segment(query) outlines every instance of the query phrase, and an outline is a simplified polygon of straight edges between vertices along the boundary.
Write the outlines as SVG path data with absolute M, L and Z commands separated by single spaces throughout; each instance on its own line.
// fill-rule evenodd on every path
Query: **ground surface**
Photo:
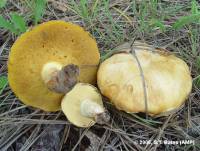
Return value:
M 0 150 L 18 151 L 21 150 L 45 151 L 74 150 L 85 150 L 91 144 L 96 143 L 91 140 L 97 140 L 96 144 L 92 150 L 153 150 L 196 150 L 200 150 L 200 113 L 200 89 L 198 81 L 200 70 L 200 48 L 199 44 L 200 32 L 200 27 L 198 19 L 192 19 L 193 16 L 187 18 L 177 25 L 173 24 L 183 16 L 187 16 L 194 12 L 195 7 L 191 8 L 191 0 L 166 0 L 158 1 L 154 0 L 146 1 L 134 0 L 136 1 L 126 0 L 100 0 L 88 1 L 85 5 L 84 1 L 78 2 L 63 0 L 49 0 L 47 6 L 45 13 L 41 22 L 58 19 L 73 22 L 82 26 L 92 34 L 96 39 L 103 58 L 115 47 L 134 38 L 144 41 L 156 47 L 166 48 L 170 51 L 186 61 L 190 68 L 193 79 L 193 90 L 184 106 L 180 108 L 178 112 L 172 114 L 166 117 L 158 117 L 145 119 L 145 115 L 141 114 L 128 114 L 118 111 L 105 101 L 105 105 L 108 109 L 111 115 L 111 122 L 105 125 L 95 125 L 88 129 L 77 128 L 70 124 L 61 112 L 53 113 L 49 113 L 27 107 L 18 100 L 7 85 L 1 94 L 0 99 Z M 17 36 L 0 27 L 0 72 L 1 76 L 7 76 L 7 67 L 6 63 L 10 49 Z M 30 6 L 27 5 L 27 1 L 17 0 L 9 0 L 5 8 L 1 8 L 0 12 L 4 17 L 9 18 L 9 13 L 15 11 L 22 15 L 25 19 L 30 27 L 32 26 Z M 188 140 L 194 140 L 196 144 L 179 145 L 166 145 L 154 142 L 149 144 L 145 141 L 152 140 L 169 140 L 173 141 Z M 191 22 L 191 18 L 193 23 L 185 23 Z

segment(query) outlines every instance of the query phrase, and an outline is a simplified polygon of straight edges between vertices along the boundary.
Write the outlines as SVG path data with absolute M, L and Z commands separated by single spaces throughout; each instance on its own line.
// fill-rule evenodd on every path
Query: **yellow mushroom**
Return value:
M 96 42 L 89 33 L 79 26 L 74 24 L 62 21 L 50 21 L 39 25 L 21 35 L 12 46 L 8 62 L 8 77 L 11 88 L 21 101 L 30 106 L 36 107 L 48 111 L 55 111 L 60 110 L 61 100 L 65 93 L 71 90 L 75 84 L 79 81 L 81 82 L 95 84 L 96 82 L 96 77 L 97 67 L 99 63 L 100 56 Z
M 191 91 L 192 85 L 192 80 L 189 69 L 187 65 L 184 61 L 177 57 L 171 54 L 162 51 L 158 49 L 154 49 L 146 44 L 136 42 L 133 46 L 136 56 L 131 54 L 129 45 L 122 45 L 126 47 L 119 47 L 120 53 L 115 54 L 109 58 L 104 61 L 100 66 L 98 70 L 97 78 L 97 82 L 102 94 L 109 98 L 112 103 L 119 109 L 131 113 L 146 112 L 151 115 L 155 115 L 159 114 L 176 109 L 182 105 L 188 96 Z M 145 102 L 145 90 L 146 90 L 146 105 Z M 142 71 L 141 73 L 139 65 L 140 64 Z M 138 58 L 139 64 L 138 64 L 136 57 Z
M 71 91 L 66 94 L 62 100 L 61 106 L 62 110 L 70 122 L 79 127 L 89 127 L 93 125 L 97 122 L 97 123 L 101 124 L 105 123 L 109 121 L 109 116 L 106 112 L 103 106 L 103 104 L 101 96 L 96 88 L 89 84 L 79 83 L 74 86 L 74 87 Z

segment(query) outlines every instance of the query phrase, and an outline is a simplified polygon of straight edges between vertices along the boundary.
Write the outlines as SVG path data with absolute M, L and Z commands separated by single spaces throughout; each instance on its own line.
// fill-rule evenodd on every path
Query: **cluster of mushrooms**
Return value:
M 101 123 L 108 122 L 109 118 L 103 105 L 102 95 L 108 98 L 115 107 L 128 113 L 135 113 L 142 112 L 147 113 L 151 116 L 156 115 L 179 108 L 187 98 L 192 88 L 192 80 L 188 66 L 184 61 L 171 54 L 159 49 L 150 49 L 150 46 L 138 42 L 134 43 L 134 51 L 135 55 L 132 54 L 131 47 L 119 47 L 117 53 L 100 63 L 100 56 L 96 41 L 89 33 L 79 26 L 68 22 L 60 21 L 50 21 L 41 24 L 21 35 L 12 46 L 8 62 L 8 77 L 10 86 L 18 98 L 24 103 L 33 107 L 39 108 L 45 111 L 55 111 L 62 110 L 70 122 L 79 127 L 89 127 L 96 123 Z M 94 85 L 97 83 L 99 91 Z

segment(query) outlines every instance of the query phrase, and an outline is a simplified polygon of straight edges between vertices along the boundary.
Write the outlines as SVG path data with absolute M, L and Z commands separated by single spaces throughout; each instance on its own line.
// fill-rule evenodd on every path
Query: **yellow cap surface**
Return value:
M 41 72 L 43 65 L 49 62 L 57 62 L 63 65 L 67 65 L 71 63 L 80 66 L 80 72 L 79 81 L 94 84 L 96 81 L 96 76 L 97 66 L 99 62 L 100 56 L 97 46 L 96 42 L 89 33 L 79 26 L 74 24 L 62 21 L 50 21 L 39 25 L 35 27 L 31 30 L 23 34 L 18 38 L 14 44 L 11 49 L 8 62 L 8 75 L 9 83 L 14 93 L 18 96 L 21 101 L 28 105 L 42 109 L 46 111 L 56 111 L 60 109 L 61 98 L 63 97 L 63 94 L 54 93 L 47 88 L 44 83 L 41 76 Z M 91 66 L 83 66 L 85 65 L 93 65 Z
M 136 53 L 142 67 L 146 85 L 147 95 L 148 113 L 152 115 L 161 113 L 177 108 L 183 104 L 190 92 L 192 87 L 192 79 L 187 64 L 182 60 L 178 58 L 173 55 L 168 55 L 161 53 L 144 50 L 136 50 Z M 109 98 L 112 103 L 119 109 L 128 112 L 136 113 L 139 112 L 145 112 L 145 103 L 143 87 L 141 74 L 138 65 L 135 58 L 132 54 L 128 53 L 120 53 L 112 56 L 103 62 L 100 66 L 98 71 L 97 82 L 102 94 Z

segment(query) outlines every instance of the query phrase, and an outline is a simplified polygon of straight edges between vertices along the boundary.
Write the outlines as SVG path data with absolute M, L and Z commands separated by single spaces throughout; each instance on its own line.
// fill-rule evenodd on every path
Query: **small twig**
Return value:
M 161 136 L 162 136 L 164 131 L 167 127 L 169 122 L 173 115 L 174 114 L 171 114 L 164 123 L 161 128 L 156 139 L 156 140 L 160 140 Z M 156 151 L 158 146 L 160 145 L 158 144 L 157 143 L 153 149 L 152 147 L 153 151 Z M 148 149 L 147 148 L 147 150 L 148 150 Z M 150 150 L 150 149 L 149 148 L 149 150 Z
M 7 38 L 3 45 L 0 47 L 0 56 L 2 54 L 5 47 L 7 46 L 10 39 L 8 38 Z
M 135 41 L 135 39 L 133 39 L 133 41 L 130 46 L 131 50 L 131 52 L 135 58 L 138 65 L 140 71 L 140 75 L 142 79 L 143 89 L 144 95 L 145 107 L 146 119 L 148 119 L 148 110 L 147 95 L 146 84 L 144 76 L 143 70 L 141 66 L 140 62 L 138 58 L 134 48 L 133 45 Z
M 165 49 L 179 40 L 186 37 L 186 35 L 182 35 L 184 36 L 181 36 L 175 39 L 161 48 Z
M 83 131 L 83 132 L 79 138 L 79 139 L 72 149 L 71 151 L 75 151 L 78 146 L 78 144 L 79 146 L 83 138 L 86 134 L 90 128 L 91 127 L 87 128 Z
M 100 143 L 99 145 L 101 138 L 100 137 L 90 131 L 87 131 L 85 135 L 90 141 L 90 146 L 84 151 L 91 151 L 98 150 Z
M 67 138 L 68 138 L 69 134 L 70 126 L 69 125 L 65 125 L 65 127 L 62 138 L 60 142 L 60 147 L 59 151 L 61 151 L 64 143 L 65 143 Z

